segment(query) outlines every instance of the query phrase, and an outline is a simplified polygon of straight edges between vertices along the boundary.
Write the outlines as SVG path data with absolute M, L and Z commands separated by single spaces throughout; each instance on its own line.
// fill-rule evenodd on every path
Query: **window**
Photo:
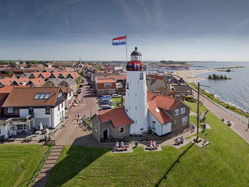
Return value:
M 63 108 L 63 101 L 61 104 L 61 108 Z
M 174 120 L 174 125 L 176 125 L 176 120 Z
M 104 87 L 111 87 L 111 83 L 106 83 L 105 82 Z
M 40 100 L 49 99 L 50 95 L 50 93 L 37 93 L 34 98 L 36 100 Z
M 126 89 L 129 89 L 129 83 L 127 83 Z
M 152 130 L 155 130 L 155 121 L 152 121 Z
M 13 108 L 8 108 L 8 113 L 13 113 Z
M 34 99 L 39 99 L 40 95 L 41 94 L 36 94 Z
M 33 114 L 33 107 L 29 107 L 29 114 Z
M 39 98 L 40 99 L 44 99 L 45 95 L 46 94 L 42 93 Z
M 140 80 L 143 80 L 143 73 L 140 73 Z
M 48 93 L 45 95 L 45 99 L 48 99 L 50 97 L 50 93 Z
M 120 127 L 119 130 L 119 134 L 126 132 L 124 131 L 124 127 Z
M 180 114 L 184 114 L 185 112 L 185 107 L 184 107 L 180 109 Z
M 60 103 L 58 106 L 58 112 L 60 109 Z
M 178 116 L 179 114 L 179 109 L 176 109 L 175 112 L 175 116 Z
M 184 117 L 182 119 L 182 126 L 187 125 L 188 121 L 188 116 Z
M 50 107 L 46 107 L 45 109 L 45 113 L 48 114 L 50 114 Z

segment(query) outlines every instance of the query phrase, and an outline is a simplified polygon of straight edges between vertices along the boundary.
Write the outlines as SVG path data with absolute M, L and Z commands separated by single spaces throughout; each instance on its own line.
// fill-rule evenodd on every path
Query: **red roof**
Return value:
M 133 122 L 127 115 L 123 106 L 119 108 L 110 109 L 99 111 L 97 113 L 101 122 L 109 121 L 110 120 L 115 128 L 131 124 Z
M 168 123 L 169 122 L 173 120 L 162 110 L 163 109 L 157 107 L 157 105 L 156 100 L 152 100 L 148 101 L 149 110 L 154 117 L 160 122 L 160 124 Z
M 5 86 L 10 86 L 11 84 L 15 79 L 13 77 L 11 78 L 0 79 L 0 82 Z
M 31 87 L 29 86 L 8 86 L 0 88 L 0 93 L 10 93 L 12 89 L 12 88 L 17 87 Z
M 40 76 L 39 78 L 31 79 L 29 80 L 37 87 L 44 85 L 45 83 L 44 78 L 43 80 Z

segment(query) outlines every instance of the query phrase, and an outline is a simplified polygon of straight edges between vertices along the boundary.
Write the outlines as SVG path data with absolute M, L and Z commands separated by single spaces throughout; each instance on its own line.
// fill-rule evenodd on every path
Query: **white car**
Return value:
M 112 98 L 120 98 L 122 96 L 117 94 L 112 94 Z

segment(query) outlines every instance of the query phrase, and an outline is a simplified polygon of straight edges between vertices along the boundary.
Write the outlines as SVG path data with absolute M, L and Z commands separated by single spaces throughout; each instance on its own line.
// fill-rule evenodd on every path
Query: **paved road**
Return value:
M 77 100 L 81 102 L 66 112 L 66 116 L 70 116 L 70 119 L 66 123 L 64 128 L 60 129 L 55 138 L 56 142 L 56 145 L 67 145 L 76 144 L 75 141 L 79 141 L 79 139 L 83 136 L 89 137 L 91 140 L 92 136 L 89 132 L 90 131 L 83 131 L 82 127 L 79 125 L 81 121 L 78 121 L 78 113 L 80 116 L 79 120 L 80 119 L 84 116 L 88 117 L 92 116 L 98 111 L 99 107 L 97 103 L 97 98 L 96 94 L 94 94 L 87 83 L 86 79 L 81 93 L 81 94 L 78 95 Z M 88 140 L 90 139 L 84 139 L 84 141 L 82 145 L 87 145 Z
M 218 117 L 222 117 L 226 120 L 225 121 L 229 120 L 229 121 L 233 122 L 233 125 L 230 127 L 239 135 L 248 143 L 249 143 L 249 131 L 246 131 L 247 127 L 248 119 L 229 110 L 213 102 L 204 96 L 200 94 L 200 101 L 203 102 L 204 106 L 207 108 Z M 197 98 L 197 93 L 194 89 L 193 91 L 194 93 L 194 97 Z

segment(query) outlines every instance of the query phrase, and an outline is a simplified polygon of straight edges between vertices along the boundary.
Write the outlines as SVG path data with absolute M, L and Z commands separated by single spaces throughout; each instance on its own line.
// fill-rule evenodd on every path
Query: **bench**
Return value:
M 127 150 L 129 147 L 129 145 L 125 145 L 122 147 L 118 147 L 118 149 L 115 145 L 113 148 L 113 151 L 119 152 L 126 151 L 127 151 Z
M 156 146 L 152 146 L 152 147 L 149 145 L 147 145 L 147 150 L 152 150 L 150 151 L 158 149 L 159 145 L 156 144 Z
M 178 145 L 183 143 L 184 141 L 184 137 L 182 136 L 180 137 L 179 138 L 179 142 L 176 138 L 174 141 L 175 141 L 175 145 Z

